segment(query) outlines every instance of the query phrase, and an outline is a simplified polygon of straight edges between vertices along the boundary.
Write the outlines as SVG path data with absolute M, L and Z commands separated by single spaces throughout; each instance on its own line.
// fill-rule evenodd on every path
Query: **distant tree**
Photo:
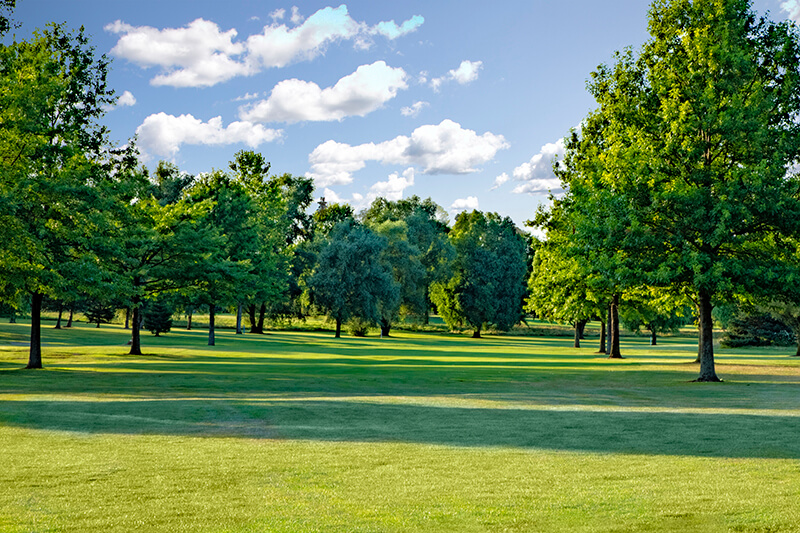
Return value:
M 315 236 L 322 238 L 327 237 L 336 225 L 341 222 L 354 218 L 354 212 L 351 206 L 347 204 L 332 203 L 327 205 L 323 208 L 317 210 L 312 217 Z
M 89 323 L 94 323 L 98 329 L 101 323 L 109 323 L 114 317 L 116 313 L 116 308 L 114 304 L 109 302 L 105 302 L 100 300 L 91 300 L 84 311 L 84 315 Z
M 164 297 L 153 299 L 147 303 L 144 315 L 144 327 L 157 337 L 162 333 L 168 333 L 172 326 L 172 317 L 174 310 Z
M 336 323 L 335 337 L 340 338 L 341 324 L 354 317 L 375 323 L 380 317 L 380 303 L 397 297 L 398 289 L 389 269 L 380 258 L 387 246 L 386 239 L 378 235 L 351 218 L 336 224 L 322 243 L 316 268 L 308 282 L 315 304 L 327 313 Z
M 453 276 L 448 280 L 435 284 L 432 293 L 433 300 L 444 319 L 452 327 L 465 324 L 474 329 L 473 338 L 480 338 L 482 328 L 489 323 L 502 330 L 508 330 L 522 319 L 523 299 L 525 295 L 526 245 L 510 218 L 503 218 L 495 213 L 485 214 L 479 211 L 460 213 L 449 236 L 457 253 L 453 265 Z

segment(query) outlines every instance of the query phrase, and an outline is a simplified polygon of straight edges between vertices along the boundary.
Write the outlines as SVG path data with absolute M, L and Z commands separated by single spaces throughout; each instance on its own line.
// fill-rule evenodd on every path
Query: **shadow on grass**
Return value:
M 45 430 L 59 430 L 98 434 L 159 434 L 189 436 L 220 436 L 265 439 L 293 439 L 354 442 L 403 442 L 471 447 L 495 446 L 593 452 L 746 458 L 800 458 L 800 421 L 799 417 L 655 412 L 613 412 L 593 410 L 509 409 L 446 407 L 419 405 L 398 405 L 339 400 L 242 401 L 221 399 L 161 400 L 86 402 L 11 401 L 0 403 L 0 417 L 5 425 Z

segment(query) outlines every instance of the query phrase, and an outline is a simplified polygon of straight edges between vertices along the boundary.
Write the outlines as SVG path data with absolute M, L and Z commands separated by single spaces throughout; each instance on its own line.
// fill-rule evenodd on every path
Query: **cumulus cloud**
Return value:
M 788 14 L 788 18 L 796 22 L 800 23 L 800 0 L 785 0 L 781 5 L 781 10 Z
M 412 166 L 401 173 L 397 172 L 390 174 L 387 180 L 374 183 L 366 194 L 354 193 L 350 199 L 341 196 L 331 189 L 326 187 L 324 190 L 324 196 L 329 203 L 347 203 L 351 205 L 355 211 L 359 211 L 368 207 L 376 199 L 380 197 L 392 201 L 402 200 L 405 189 L 414 185 L 415 170 Z
M 259 94 L 257 93 L 247 93 L 244 95 L 240 96 L 233 99 L 233 101 L 247 101 L 252 100 L 258 98 Z
M 454 81 L 462 85 L 470 83 L 478 78 L 478 74 L 483 65 L 482 61 L 475 61 L 463 60 L 457 69 L 452 69 L 444 76 L 431 79 L 430 84 L 433 89 L 438 92 L 442 84 L 449 81 Z
M 216 23 L 200 18 L 181 28 L 159 29 L 147 26 L 133 26 L 118 20 L 104 27 L 107 32 L 122 35 L 111 51 L 115 56 L 129 60 L 143 67 L 160 67 L 161 71 L 150 81 L 154 85 L 168 85 L 178 87 L 205 87 L 226 81 L 234 77 L 254 74 L 264 69 L 282 67 L 294 62 L 312 59 L 324 53 L 329 45 L 338 41 L 353 40 L 357 46 L 368 46 L 365 39 L 373 35 L 382 35 L 390 39 L 395 39 L 416 29 L 425 19 L 416 15 L 399 26 L 393 21 L 381 22 L 371 27 L 350 17 L 345 4 L 336 8 L 328 7 L 319 10 L 306 19 L 301 16 L 296 6 L 292 8 L 291 22 L 296 26 L 291 28 L 277 22 L 286 16 L 285 10 L 276 10 L 271 13 L 273 23 L 264 27 L 261 33 L 251 35 L 244 41 L 236 41 L 237 30 L 222 31 Z
M 471 211 L 479 209 L 479 202 L 477 197 L 473 196 L 468 196 L 470 197 L 455 200 L 450 208 L 451 213 L 455 213 L 463 211 Z
M 378 61 L 370 65 L 362 65 L 353 73 L 340 79 L 334 86 L 322 89 L 316 83 L 293 79 L 281 81 L 273 89 L 269 98 L 248 106 L 240 108 L 240 118 L 253 122 L 280 122 L 293 123 L 303 121 L 324 121 L 341 120 L 348 116 L 363 116 L 379 108 L 386 102 L 396 96 L 398 90 L 407 89 L 406 74 L 403 69 L 388 67 L 384 61 Z
M 477 171 L 476 166 L 493 159 L 499 150 L 509 148 L 504 136 L 487 132 L 481 135 L 472 130 L 462 128 L 460 124 L 450 120 L 445 120 L 437 125 L 424 125 L 414 130 L 410 136 L 400 136 L 378 144 L 368 143 L 354 146 L 330 140 L 316 147 L 309 157 L 311 169 L 307 176 L 313 178 L 322 187 L 334 184 L 347 184 L 352 182 L 352 173 L 362 169 L 368 161 L 378 161 L 382 163 L 418 167 L 426 174 L 464 174 Z
M 511 191 L 520 194 L 525 193 L 531 194 L 562 190 L 560 181 L 553 172 L 553 163 L 556 158 L 563 158 L 565 147 L 563 138 L 555 143 L 549 143 L 543 146 L 540 151 L 527 162 L 515 168 L 513 172 L 514 179 L 523 182 Z
M 425 107 L 429 106 L 429 103 L 424 101 L 418 101 L 410 106 L 404 107 L 400 110 L 402 115 L 408 117 L 416 117 Z
M 510 180 L 512 178 L 505 172 L 498 176 L 497 176 L 491 190 L 494 190 L 498 188 Z
M 162 67 L 163 72 L 152 79 L 150 84 L 183 87 L 191 86 L 195 87 L 210 86 L 247 73 L 247 67 L 233 58 L 243 53 L 245 49 L 244 44 L 232 42 L 237 34 L 236 29 L 222 32 L 215 23 L 200 18 L 181 28 L 170 28 L 161 30 L 147 26 L 134 27 L 118 20 L 104 27 L 109 33 L 122 34 L 116 45 L 112 48 L 111 53 L 144 67 L 157 66 Z
M 424 23 L 424 18 L 419 15 L 415 15 L 398 26 L 394 20 L 382 22 L 380 22 L 373 28 L 373 32 L 384 36 L 391 40 L 415 31 L 420 26 Z
M 254 148 L 265 142 L 270 142 L 280 138 L 282 134 L 281 130 L 268 129 L 261 125 L 248 122 L 233 122 L 223 128 L 221 116 L 216 117 L 204 122 L 189 114 L 174 116 L 161 112 L 147 117 L 136 131 L 139 140 L 139 144 L 148 155 L 169 156 L 175 155 L 183 144 L 200 145 L 222 145 L 242 143 Z

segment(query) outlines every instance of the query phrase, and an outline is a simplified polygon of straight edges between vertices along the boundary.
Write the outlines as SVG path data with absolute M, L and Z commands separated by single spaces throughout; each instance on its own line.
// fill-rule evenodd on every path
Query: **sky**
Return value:
M 521 0 L 350 1 L 344 4 L 313 1 L 197 0 L 18 0 L 12 17 L 22 25 L 12 33 L 19 40 L 50 22 L 66 23 L 69 28 L 84 27 L 98 53 L 113 59 L 108 81 L 120 99 L 102 120 L 115 143 L 124 144 L 135 135 L 145 165 L 153 170 L 159 160 L 169 160 L 191 175 L 225 168 L 238 150 L 260 151 L 272 165 L 272 172 L 314 177 L 316 198 L 350 203 L 358 212 L 379 196 L 394 200 L 415 195 L 432 198 L 454 218 L 458 211 L 476 209 L 501 213 L 522 226 L 558 187 L 551 161 L 563 151 L 561 140 L 596 106 L 585 88 L 590 74 L 599 64 L 613 62 L 613 53 L 629 46 L 638 48 L 648 39 L 646 0 L 575 0 L 568 2 Z M 777 21 L 789 18 L 800 23 L 800 0 L 754 0 L 753 8 Z

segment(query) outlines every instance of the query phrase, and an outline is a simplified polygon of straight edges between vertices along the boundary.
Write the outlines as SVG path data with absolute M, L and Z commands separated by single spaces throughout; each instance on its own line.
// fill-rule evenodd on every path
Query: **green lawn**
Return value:
M 693 384 L 696 338 L 672 336 L 649 348 L 647 338 L 624 337 L 622 362 L 595 355 L 596 339 L 587 340 L 585 349 L 573 349 L 569 337 L 491 336 L 476 341 L 465 336 L 400 332 L 393 338 L 332 338 L 332 333 L 280 331 L 258 337 L 219 330 L 216 347 L 205 347 L 206 332 L 176 330 L 162 338 L 143 335 L 145 357 L 126 356 L 128 334 L 118 325 L 43 331 L 45 371 L 25 371 L 27 324 L 0 324 L 0 531 L 288 531 L 724 531 L 759 532 L 800 531 L 800 360 L 789 357 L 794 348 L 718 351 L 718 372 L 724 384 Z

